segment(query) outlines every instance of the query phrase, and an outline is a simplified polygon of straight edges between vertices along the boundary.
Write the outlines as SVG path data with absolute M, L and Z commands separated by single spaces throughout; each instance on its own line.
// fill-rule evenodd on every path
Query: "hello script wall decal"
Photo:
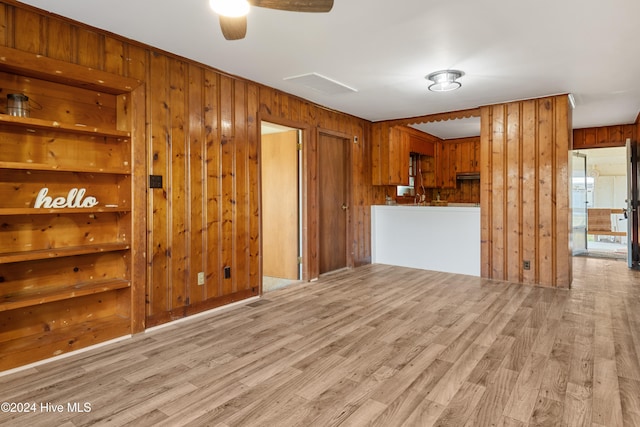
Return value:
M 85 197 L 86 189 L 84 188 L 72 188 L 66 197 L 61 196 L 54 198 L 48 195 L 48 188 L 44 187 L 39 191 L 33 208 L 92 208 L 99 204 L 96 198 L 92 196 Z

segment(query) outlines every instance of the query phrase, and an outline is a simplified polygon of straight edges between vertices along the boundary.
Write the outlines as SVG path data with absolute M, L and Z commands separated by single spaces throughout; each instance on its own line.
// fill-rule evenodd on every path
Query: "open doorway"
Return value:
M 260 149 L 261 185 L 262 275 L 263 282 L 262 291 L 266 292 L 284 287 L 301 279 L 302 226 L 301 189 L 302 166 L 300 146 L 301 142 L 301 130 L 263 121 L 261 121 L 261 145 Z
M 577 176 L 574 162 L 573 195 L 574 233 L 576 224 L 581 222 L 579 216 L 586 214 L 586 237 L 584 241 L 574 238 L 574 255 L 581 256 L 617 259 L 623 261 L 627 259 L 628 238 L 627 233 L 627 219 L 625 213 L 627 194 L 627 182 L 626 147 L 610 147 L 579 150 L 574 151 L 574 159 L 585 159 L 585 176 Z M 585 210 L 576 208 L 576 199 L 585 205 Z M 578 245 L 584 245 L 584 250 L 576 250 Z

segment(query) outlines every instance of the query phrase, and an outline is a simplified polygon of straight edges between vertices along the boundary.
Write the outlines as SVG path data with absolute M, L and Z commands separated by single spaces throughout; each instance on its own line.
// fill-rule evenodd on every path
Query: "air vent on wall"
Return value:
M 308 87 L 322 93 L 332 95 L 340 94 L 342 93 L 357 92 L 357 90 L 344 84 L 314 72 L 315 73 L 311 73 L 295 76 L 287 77 L 282 80 L 291 82 Z

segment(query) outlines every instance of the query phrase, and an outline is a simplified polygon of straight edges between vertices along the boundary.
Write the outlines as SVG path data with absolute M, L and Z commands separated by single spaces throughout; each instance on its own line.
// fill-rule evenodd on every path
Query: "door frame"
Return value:
M 277 279 L 301 281 L 301 265 L 298 261 L 302 255 L 302 205 L 301 201 L 302 187 L 301 182 L 303 174 L 301 156 L 299 148 L 302 138 L 300 129 L 279 125 L 266 121 L 260 121 L 261 130 L 266 126 L 282 126 L 282 131 L 274 133 L 261 133 L 259 154 L 260 166 L 260 216 L 262 256 L 260 258 L 262 262 L 262 277 L 264 281 L 266 267 L 268 262 L 271 271 L 266 271 L 266 276 L 273 276 L 269 273 L 287 266 L 285 275 L 274 275 Z M 282 220 L 295 213 L 295 228 L 288 221 L 273 224 L 270 219 L 268 230 L 264 230 L 264 221 L 267 216 L 272 219 Z M 273 246 L 275 242 L 267 240 L 267 234 L 273 239 L 288 236 L 286 247 Z M 290 178 L 284 186 L 273 187 L 273 182 L 269 183 L 264 179 L 273 179 L 277 180 L 283 176 Z M 280 151 L 286 156 L 282 159 L 275 158 L 271 150 Z M 271 209 L 278 205 L 274 211 L 265 211 L 265 202 L 268 198 Z M 270 156 L 265 159 L 265 145 L 269 145 Z M 276 190 L 272 193 L 264 192 L 265 184 L 269 185 L 269 190 Z M 274 252 L 270 254 L 263 251 L 266 245 Z M 292 199 L 294 194 L 290 192 L 293 187 L 295 190 L 295 204 Z M 271 174 L 266 178 L 264 172 L 268 169 Z M 285 206 L 286 211 L 277 211 Z M 293 235 L 295 231 L 295 245 L 293 241 Z M 277 138 L 275 143 L 273 138 Z
M 310 243 L 312 236 L 310 224 L 314 224 L 310 217 L 309 190 L 309 184 L 312 180 L 310 168 L 310 152 L 314 144 L 315 134 L 307 124 L 272 115 L 265 111 L 260 111 L 257 115 L 258 125 L 264 121 L 299 130 L 302 147 L 301 164 L 302 174 L 299 178 L 300 186 L 300 196 L 299 205 L 301 210 L 299 214 L 301 218 L 300 233 L 302 258 L 301 269 L 301 281 L 309 281 L 318 276 L 313 276 L 313 261 L 310 249 Z M 261 296 L 263 291 L 263 255 L 262 210 L 262 177 L 261 150 L 262 140 L 260 126 L 257 126 L 258 138 L 258 194 L 259 240 L 259 247 L 260 253 L 258 270 Z M 315 271 L 319 268 L 316 264 Z
M 346 153 L 347 171 L 346 195 L 348 208 L 346 222 L 346 232 L 347 268 L 354 268 L 354 247 L 352 226 L 352 217 L 353 195 L 352 191 L 353 173 L 352 165 L 354 136 L 346 133 L 322 127 L 312 126 L 306 123 L 274 115 L 263 105 L 257 113 L 258 124 L 264 121 L 296 129 L 301 132 L 302 146 L 302 157 L 301 197 L 302 219 L 301 231 L 302 245 L 302 257 L 301 280 L 306 281 L 318 280 L 320 267 L 319 258 L 319 213 L 318 209 L 319 197 L 318 166 L 318 154 L 317 145 L 320 135 L 324 134 L 343 139 L 348 143 Z M 261 154 L 261 135 L 260 126 L 256 126 L 258 135 L 258 197 L 259 201 L 258 208 L 260 240 L 259 245 L 260 254 L 259 261 L 259 277 L 260 295 L 263 291 L 262 286 L 263 267 L 262 262 L 263 245 L 262 238 L 262 202 L 261 198 L 262 188 L 262 168 L 260 160 Z
M 640 224 L 640 161 L 640 143 L 636 140 L 632 140 L 628 137 L 626 141 L 627 181 L 627 234 L 628 250 L 627 261 L 628 267 L 634 269 L 640 269 L 640 238 L 639 234 Z
M 587 203 L 588 203 L 586 195 L 587 191 L 587 155 L 576 150 L 573 150 L 571 157 L 571 181 L 572 185 L 571 196 L 572 204 L 571 202 L 572 216 L 571 238 L 572 244 L 572 256 L 584 254 L 588 252 L 587 215 Z M 585 222 L 584 227 L 576 228 L 574 224 L 574 220 L 576 213 L 574 203 L 574 197 L 575 193 L 573 189 L 573 179 L 575 178 L 574 161 L 577 158 L 582 159 L 583 165 L 583 171 L 585 199 L 583 208 L 584 212 L 584 220 Z M 584 242 L 584 248 L 576 248 L 575 244 L 577 231 L 583 234 Z
M 354 268 L 354 247 L 352 225 L 353 194 L 352 190 L 353 174 L 352 160 L 353 154 L 352 144 L 354 141 L 353 136 L 345 133 L 325 128 L 318 127 L 316 130 L 316 145 L 322 134 L 337 138 L 344 140 L 346 150 L 346 170 L 345 195 L 347 207 L 346 220 L 346 268 Z M 319 236 L 319 210 L 315 211 L 315 234 Z M 316 186 L 315 193 L 316 198 L 315 205 L 319 207 L 319 179 L 315 179 Z M 315 240 L 316 245 L 314 249 L 316 254 L 320 254 L 319 237 Z M 318 255 L 316 262 L 316 278 L 319 274 L 320 260 Z M 322 166 L 318 164 L 318 151 L 316 148 L 315 153 L 315 161 L 318 168 Z

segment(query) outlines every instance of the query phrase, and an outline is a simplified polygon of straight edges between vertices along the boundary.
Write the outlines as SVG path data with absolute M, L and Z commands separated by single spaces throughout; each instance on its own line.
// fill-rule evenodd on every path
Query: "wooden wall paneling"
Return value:
M 110 37 L 105 37 L 104 42 L 104 71 L 120 75 L 125 75 L 125 61 L 124 46 L 123 42 Z
M 572 144 L 572 150 L 582 149 L 608 147 L 624 147 L 627 138 L 635 139 L 637 133 L 635 124 L 624 124 L 617 125 L 598 127 L 574 129 L 571 133 L 573 139 Z
M 212 71 L 205 70 L 204 103 L 205 101 L 204 115 L 206 146 L 205 144 L 206 202 L 205 206 L 206 218 L 206 246 L 207 250 L 205 291 L 207 299 L 222 295 L 222 201 L 222 165 L 221 160 L 222 146 L 219 134 L 219 109 L 220 99 L 217 94 L 219 90 L 219 76 Z
M 481 210 L 482 232 L 482 273 L 483 277 L 549 286 L 569 286 L 571 279 L 571 262 L 569 249 L 570 227 L 569 214 L 568 159 L 570 119 L 567 100 L 560 96 L 487 107 L 482 108 L 482 132 L 481 136 L 482 178 Z M 530 270 L 525 270 L 523 264 L 526 259 L 530 265 Z
M 629 124 L 631 125 L 627 125 L 623 126 L 623 130 L 621 138 L 625 143 L 626 146 L 626 140 L 628 139 L 635 140 L 637 137 L 637 126 L 634 124 Z
M 220 102 L 219 111 L 220 133 L 219 140 L 222 148 L 221 153 L 222 201 L 222 225 L 221 236 L 222 254 L 221 263 L 217 268 L 233 267 L 233 260 L 234 218 L 236 214 L 234 187 L 235 152 L 234 147 L 234 119 L 233 114 L 234 88 L 233 79 L 221 75 L 219 96 Z M 231 294 L 234 290 L 235 271 L 231 271 L 231 278 L 222 278 L 220 294 L 224 295 Z
M 141 85 L 128 95 L 121 95 L 120 100 L 122 104 L 120 110 L 126 109 L 128 114 L 123 116 L 129 118 L 128 128 L 130 129 L 132 141 L 131 147 L 132 169 L 132 215 L 133 215 L 130 233 L 131 239 L 131 251 L 133 270 L 131 274 L 131 333 L 141 332 L 145 329 L 146 321 L 146 294 L 147 288 L 146 273 L 147 269 L 146 260 L 148 256 L 147 248 L 147 189 L 148 183 L 147 164 L 146 126 L 145 122 L 146 102 L 145 86 Z
M 9 39 L 9 30 L 12 26 L 9 21 L 10 19 L 9 17 L 12 13 L 13 8 L 10 6 L 3 3 L 0 6 L 0 45 L 7 46 L 13 46 Z
M 316 128 L 359 137 L 359 144 L 352 144 L 352 207 L 349 232 L 353 246 L 352 265 L 370 260 L 369 233 L 369 205 L 374 202 L 381 203 L 390 186 L 371 187 L 371 132 L 366 121 L 335 112 L 281 92 L 225 75 L 193 62 L 155 51 L 148 47 L 65 19 L 38 12 L 34 8 L 13 2 L 0 8 L 0 19 L 5 24 L 0 31 L 1 44 L 133 78 L 146 82 L 137 101 L 121 99 L 117 106 L 100 105 L 101 110 L 81 122 L 116 120 L 118 129 L 125 129 L 133 123 L 120 114 L 127 108 L 135 108 L 145 116 L 146 123 L 134 124 L 136 137 L 143 144 L 129 147 L 134 154 L 133 189 L 133 218 L 132 243 L 147 242 L 131 252 L 135 260 L 146 259 L 146 268 L 132 272 L 132 329 L 140 332 L 145 326 L 145 315 L 149 316 L 148 327 L 185 315 L 186 294 L 190 305 L 196 304 L 195 292 L 199 291 L 202 307 L 229 302 L 234 291 L 248 290 L 250 294 L 258 283 L 260 246 L 257 185 L 258 181 L 257 151 L 258 125 L 255 114 L 264 107 L 274 116 L 299 123 L 305 137 L 303 156 L 306 165 L 304 181 L 307 186 L 305 220 L 308 236 L 305 270 L 306 279 L 318 276 L 317 257 L 317 159 Z M 163 175 L 164 189 L 148 189 L 148 174 Z M 206 286 L 194 286 L 196 272 L 206 271 Z M 222 279 L 223 268 L 226 264 L 232 267 L 232 281 Z M 148 286 L 141 291 L 135 286 L 142 278 Z M 198 161 L 203 165 L 199 171 L 192 166 Z M 201 73 L 203 77 L 191 80 L 190 76 Z M 76 97 L 70 96 L 65 105 Z
M 505 122 L 507 120 L 505 105 L 498 105 L 493 108 L 493 119 L 492 123 L 493 127 L 492 144 L 492 163 L 493 167 L 492 172 L 492 225 L 491 229 L 492 241 L 492 277 L 505 279 L 506 259 L 505 249 L 507 232 L 505 223 L 507 214 L 505 206 L 505 172 L 507 171 L 505 161 L 505 131 L 507 126 Z
M 527 102 L 537 102 L 538 108 L 538 164 L 539 180 L 537 199 L 537 204 L 539 212 L 538 223 L 539 231 L 537 245 L 539 252 L 539 279 L 541 284 L 549 284 L 553 283 L 555 265 L 554 256 L 554 219 L 555 207 L 554 192 L 555 180 L 554 171 L 555 167 L 554 121 L 554 113 L 551 99 Z M 532 267 L 536 268 L 536 262 Z
M 522 216 L 521 182 L 522 170 L 521 143 L 521 104 L 507 104 L 506 109 L 507 118 L 505 128 L 506 135 L 505 190 L 505 200 L 506 212 L 505 219 L 507 223 L 505 231 L 506 245 L 506 262 L 507 280 L 521 282 L 522 261 L 521 254 L 522 246 Z
M 554 264 L 554 276 L 552 284 L 559 287 L 569 287 L 573 279 L 572 256 L 569 237 L 572 232 L 571 187 L 571 164 L 569 151 L 572 146 L 572 115 L 568 97 L 563 96 L 553 98 L 555 116 L 554 127 L 555 179 L 554 197 L 555 205 L 554 241 L 555 245 Z
M 305 171 L 307 199 L 306 213 L 308 258 L 307 265 L 307 280 L 311 280 L 319 277 L 320 272 L 319 259 L 320 254 L 319 239 L 319 222 L 318 218 L 319 206 L 318 169 L 320 166 L 317 161 L 318 155 L 318 136 L 316 131 L 309 132 L 308 138 L 308 142 L 303 148 L 303 156 L 305 160 L 304 168 Z
M 170 236 L 169 253 L 169 294 L 170 302 L 169 309 L 173 310 L 188 305 L 188 296 L 187 289 L 191 279 L 187 262 L 190 255 L 188 251 L 191 236 L 189 212 L 190 191 L 198 191 L 189 187 L 188 172 L 188 151 L 186 110 L 186 88 L 188 87 L 186 65 L 183 61 L 172 59 L 169 63 L 169 88 L 167 110 L 168 108 L 170 128 L 167 143 L 167 151 L 170 161 L 167 179 L 170 219 L 167 232 Z
M 12 8 L 11 20 L 9 29 L 10 35 L 10 39 L 13 43 L 13 47 L 19 50 L 39 54 L 43 54 L 43 44 L 47 42 L 42 35 L 43 26 L 42 21 L 44 18 L 32 11 L 19 8 Z
M 382 164 L 383 159 L 381 155 L 381 147 L 380 147 L 383 129 L 381 124 L 373 124 L 370 128 L 370 136 L 371 140 L 370 144 L 371 148 L 371 181 L 373 185 L 383 185 L 382 176 Z
M 596 133 L 596 145 L 601 146 L 603 146 L 607 144 L 609 140 L 610 134 L 616 132 L 611 132 L 612 129 L 609 127 L 599 127 L 595 129 Z
M 248 185 L 247 189 L 248 193 L 248 204 L 247 209 L 249 233 L 248 240 L 249 247 L 246 255 L 249 266 L 248 271 L 249 285 L 246 289 L 250 287 L 253 293 L 258 294 L 262 292 L 260 286 L 262 282 L 261 278 L 260 263 L 260 223 L 259 214 L 260 192 L 259 179 L 260 175 L 259 162 L 259 147 L 260 121 L 257 115 L 260 109 L 260 97 L 258 85 L 249 84 L 247 88 L 247 110 L 249 117 L 247 123 L 247 133 L 248 137 L 247 158 L 249 163 L 248 172 Z M 295 119 L 299 121 L 299 108 L 300 104 L 298 101 L 297 105 Z
M 584 132 L 584 145 L 589 146 L 598 146 L 597 130 L 596 128 L 592 128 L 590 129 L 585 129 Z
M 167 126 L 168 107 L 169 103 L 168 91 L 169 85 L 165 78 L 169 74 L 168 59 L 163 55 L 152 54 L 150 58 L 150 80 L 148 84 L 147 96 L 150 100 L 150 110 L 148 114 L 150 118 L 149 173 L 153 175 L 159 175 L 163 177 L 163 188 L 149 189 L 148 241 L 150 246 L 148 259 L 149 265 L 147 284 L 148 288 L 148 300 L 147 315 L 150 318 L 163 316 L 170 309 L 169 286 L 171 242 L 169 240 L 169 230 L 171 226 L 170 209 L 168 205 L 169 189 L 171 179 L 169 167 L 171 160 L 168 144 L 170 135 Z M 147 325 L 157 324 L 160 320 L 150 320 Z
M 290 120 L 300 123 L 304 123 L 303 115 L 306 110 L 305 106 L 309 103 L 303 103 L 303 101 L 297 98 L 292 98 L 290 101 L 291 107 L 290 105 L 289 116 Z
M 234 193 L 232 203 L 234 208 L 233 229 L 233 237 L 232 267 L 231 274 L 232 292 L 249 289 L 249 264 L 248 260 L 249 250 L 249 190 L 248 180 L 249 176 L 248 167 L 248 121 L 246 83 L 239 80 L 234 80 L 234 108 L 233 117 L 235 130 L 233 139 L 234 161 L 233 175 L 234 183 Z
M 352 234 L 351 239 L 348 243 L 352 248 L 352 252 L 351 261 L 353 266 L 361 265 L 363 256 L 365 242 L 362 238 L 364 226 L 366 219 L 364 212 L 365 201 L 367 198 L 366 190 L 367 186 L 358 185 L 362 177 L 368 176 L 366 168 L 366 162 L 371 160 L 366 155 L 363 144 L 365 139 L 362 128 L 358 128 L 353 134 L 358 138 L 357 142 L 350 138 L 350 143 L 351 175 L 350 180 L 352 183 L 350 212 L 352 221 Z
M 623 136 L 624 135 L 623 126 L 619 125 L 613 125 L 615 126 L 610 126 L 608 130 L 608 135 L 606 135 L 604 143 L 611 141 L 624 141 Z
M 129 129 L 131 133 L 132 183 L 132 205 L 131 255 L 134 268 L 131 274 L 131 333 L 140 333 L 146 328 L 147 300 L 147 262 L 151 253 L 148 246 L 147 235 L 148 203 L 150 199 L 148 184 L 149 147 L 147 137 L 150 133 L 148 129 L 147 116 L 149 101 L 147 97 L 148 85 L 142 84 L 127 95 L 118 96 L 118 121 L 117 129 Z M 119 74 L 129 76 L 143 82 L 148 80 L 148 51 L 113 40 L 106 44 L 108 50 L 114 54 L 105 54 L 105 71 L 114 72 L 121 70 Z M 122 54 L 119 67 L 116 52 L 121 50 Z M 121 45 L 120 50 L 115 46 Z
M 188 295 L 187 305 L 194 305 L 206 300 L 205 285 L 198 285 L 198 273 L 207 271 L 206 242 L 207 230 L 206 211 L 206 142 L 204 132 L 204 73 L 201 67 L 191 64 L 187 64 L 188 76 L 187 107 L 188 115 L 186 124 L 188 134 L 187 150 L 187 168 L 189 193 L 185 195 L 189 200 L 189 227 L 190 233 L 186 236 L 189 256 L 187 267 L 189 272 L 187 281 Z
M 76 42 L 75 62 L 85 66 L 98 69 L 102 69 L 104 61 L 104 37 L 95 31 L 87 29 L 83 27 L 75 27 L 76 34 L 75 38 Z
M 46 55 L 49 57 L 69 62 L 71 62 L 73 58 L 72 39 L 72 26 L 66 22 L 58 20 L 47 20 L 46 24 L 47 44 Z
M 150 68 L 149 66 L 151 53 L 142 47 L 130 44 L 124 44 L 123 70 L 123 74 L 132 78 L 135 78 L 143 82 L 146 82 L 147 88 L 150 80 Z M 150 98 L 145 95 L 145 105 L 150 105 Z M 145 117 L 149 116 L 150 107 L 148 108 Z M 148 131 L 144 135 L 151 135 Z
M 538 163 L 537 121 L 538 123 L 537 106 L 535 102 L 523 102 L 521 112 L 521 130 L 522 140 L 521 144 L 522 158 L 521 174 L 522 178 L 522 261 L 534 261 L 538 259 L 538 218 L 537 199 L 539 180 Z M 522 269 L 522 281 L 529 284 L 538 283 L 539 279 L 538 271 L 540 267 L 539 263 L 532 263 L 529 270 Z

